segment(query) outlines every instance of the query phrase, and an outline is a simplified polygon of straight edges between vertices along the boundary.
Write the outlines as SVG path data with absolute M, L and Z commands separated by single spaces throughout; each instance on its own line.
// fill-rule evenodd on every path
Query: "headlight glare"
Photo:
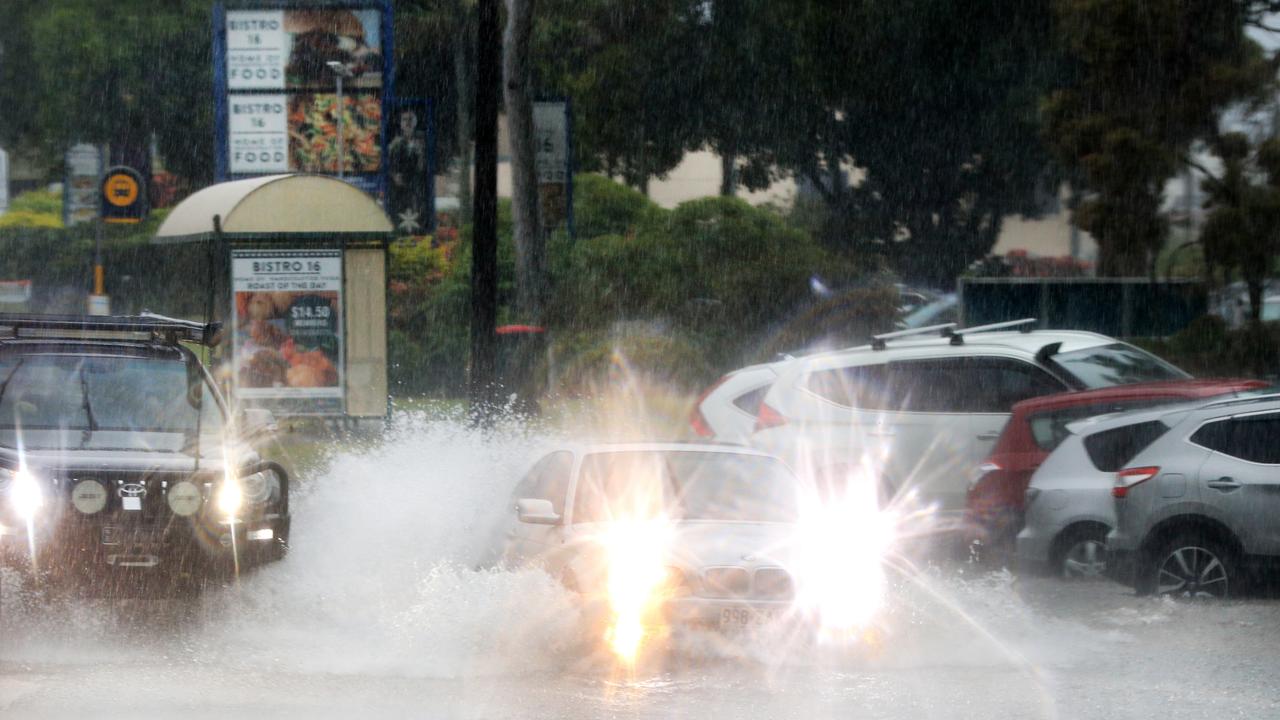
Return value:
M 227 477 L 219 487 L 216 498 L 216 508 L 225 515 L 233 516 L 239 511 L 243 503 L 244 495 L 239 481 L 231 477 Z
M 14 471 L 8 494 L 13 507 L 22 518 L 28 521 L 32 520 L 42 506 L 44 500 L 42 491 L 36 478 L 24 468 Z
M 262 505 L 274 500 L 279 496 L 280 484 L 275 472 L 268 470 L 253 473 L 241 478 L 240 483 L 244 500 L 253 505 Z

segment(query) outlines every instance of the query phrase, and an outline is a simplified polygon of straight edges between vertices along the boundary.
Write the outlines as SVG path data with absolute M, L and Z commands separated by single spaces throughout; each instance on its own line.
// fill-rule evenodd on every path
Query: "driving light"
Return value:
M 24 468 L 19 468 L 13 475 L 13 480 L 9 491 L 9 495 L 12 506 L 23 519 L 30 522 L 43 504 L 43 494 L 37 481 L 31 473 Z
M 188 517 L 196 513 L 201 506 L 202 498 L 200 491 L 193 483 L 184 480 L 176 483 L 166 492 L 166 501 L 171 511 L 178 516 Z
M 261 529 L 251 530 L 246 534 L 247 539 L 251 541 L 261 541 L 272 540 L 274 537 L 273 529 L 269 528 L 265 528 Z
M 94 480 L 82 480 L 74 485 L 71 496 L 73 507 L 84 515 L 92 515 L 104 509 L 107 503 L 108 495 L 106 488 L 100 483 Z
M 228 516 L 234 516 L 240 509 L 243 503 L 243 493 L 239 482 L 231 477 L 227 477 L 218 489 L 216 500 L 216 507 L 222 513 Z

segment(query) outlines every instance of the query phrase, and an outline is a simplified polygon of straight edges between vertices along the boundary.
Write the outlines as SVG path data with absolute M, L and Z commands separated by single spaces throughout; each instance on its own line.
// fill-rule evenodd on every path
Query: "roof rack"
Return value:
M 1024 318 L 1024 319 L 994 323 L 954 330 L 949 333 L 951 345 L 963 345 L 965 335 L 984 332 L 990 332 L 1016 328 L 1022 333 L 1030 333 L 1034 325 L 1039 322 L 1037 318 Z
M 950 336 L 957 323 L 947 323 L 885 333 L 872 336 L 871 345 L 872 350 L 886 350 L 888 340 L 930 334 L 936 334 L 942 337 Z
M 5 330 L 10 338 L 109 339 L 147 339 L 173 344 L 183 341 L 209 346 L 218 343 L 221 326 L 219 322 L 203 323 L 172 318 L 144 311 L 138 316 L 33 315 L 0 313 L 0 330 Z
M 1244 404 L 1256 402 L 1280 399 L 1280 391 L 1263 392 L 1255 395 L 1234 396 L 1216 399 L 1200 405 L 1201 408 L 1225 406 L 1236 404 Z

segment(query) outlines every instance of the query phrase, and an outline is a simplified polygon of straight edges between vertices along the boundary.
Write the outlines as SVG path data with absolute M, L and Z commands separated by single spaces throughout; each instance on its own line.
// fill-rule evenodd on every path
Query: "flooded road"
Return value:
M 299 484 L 291 555 L 286 561 L 205 598 L 198 608 L 109 606 L 85 601 L 57 602 L 22 594 L 13 575 L 4 575 L 0 606 L 0 715 L 7 717 L 522 717 L 1016 718 L 1279 717 L 1280 603 L 1263 599 L 1192 605 L 1137 597 L 1110 582 L 1072 585 L 943 567 L 893 584 L 877 629 L 853 644 L 818 644 L 796 633 L 740 638 L 693 634 L 674 638 L 630 669 L 618 666 L 582 628 L 573 599 L 542 573 L 477 570 L 522 464 L 551 438 L 515 424 L 483 438 L 459 423 L 402 417 L 385 442 L 336 455 L 323 475 Z

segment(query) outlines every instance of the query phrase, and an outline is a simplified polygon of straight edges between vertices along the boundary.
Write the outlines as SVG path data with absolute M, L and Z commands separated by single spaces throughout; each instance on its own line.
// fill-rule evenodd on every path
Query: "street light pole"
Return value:
M 345 138 L 344 125 L 345 111 L 343 89 L 343 76 L 339 74 L 336 80 L 336 88 L 338 111 L 337 127 L 338 139 L 338 176 L 340 179 L 344 177 L 345 169 Z
M 351 74 L 350 68 L 344 63 L 337 61 L 327 61 L 326 65 L 336 75 L 337 115 L 338 154 L 338 175 L 340 179 L 344 178 L 346 157 L 345 152 L 345 133 L 344 129 L 345 107 L 343 89 L 343 79 Z

